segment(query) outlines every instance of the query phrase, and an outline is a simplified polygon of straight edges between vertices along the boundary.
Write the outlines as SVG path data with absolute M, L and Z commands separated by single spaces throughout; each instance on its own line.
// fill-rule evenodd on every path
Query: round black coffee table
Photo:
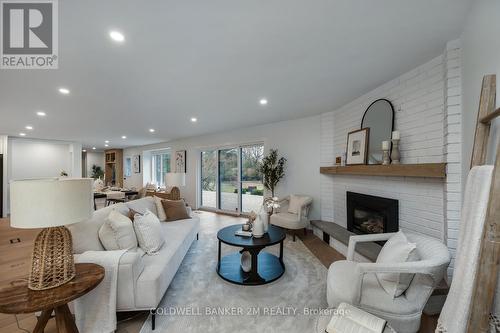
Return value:
M 268 231 L 264 236 L 260 238 L 236 236 L 235 232 L 242 229 L 242 224 L 228 226 L 218 231 L 217 237 L 219 241 L 218 250 L 218 259 L 217 272 L 220 277 L 229 282 L 242 285 L 260 285 L 269 283 L 274 281 L 281 277 L 285 270 L 285 266 L 283 262 L 283 242 L 286 236 L 284 232 L 281 228 L 270 225 Z M 241 265 L 241 252 L 248 251 L 251 255 L 251 270 L 247 273 L 242 270 Z M 221 243 L 243 248 L 241 251 L 229 254 L 221 258 Z M 268 252 L 262 251 L 265 247 L 280 244 L 280 254 L 278 257 Z

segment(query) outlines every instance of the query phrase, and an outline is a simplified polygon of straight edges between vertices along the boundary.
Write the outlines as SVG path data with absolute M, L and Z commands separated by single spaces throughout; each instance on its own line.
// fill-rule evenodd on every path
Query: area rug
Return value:
M 206 223 L 202 218 L 200 239 L 194 242 L 161 302 L 156 319 L 156 329 L 152 332 L 150 316 L 142 326 L 141 333 L 212 332 L 222 333 L 245 332 L 316 332 L 317 312 L 327 308 L 326 297 L 326 280 L 327 270 L 298 238 L 294 243 L 289 235 L 284 244 L 284 259 L 286 270 L 283 276 L 275 282 L 260 286 L 241 286 L 229 283 L 221 279 L 216 273 L 217 251 L 218 242 L 216 236 L 217 230 L 231 223 L 215 224 Z M 223 245 L 223 255 L 240 249 Z M 277 254 L 279 250 L 278 245 L 265 250 Z

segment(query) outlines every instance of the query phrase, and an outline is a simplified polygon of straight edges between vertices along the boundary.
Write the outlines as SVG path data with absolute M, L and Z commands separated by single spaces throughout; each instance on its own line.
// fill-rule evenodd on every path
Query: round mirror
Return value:
M 369 134 L 368 159 L 367 157 L 368 164 L 382 164 L 382 142 L 391 139 L 391 137 L 394 125 L 394 110 L 391 102 L 385 99 L 380 99 L 373 102 L 367 109 L 364 114 L 361 125 L 361 128 L 370 128 Z

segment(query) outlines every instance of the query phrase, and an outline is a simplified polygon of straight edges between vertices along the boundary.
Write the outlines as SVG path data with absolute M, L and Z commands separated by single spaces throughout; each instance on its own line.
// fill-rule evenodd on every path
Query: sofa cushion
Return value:
M 151 197 L 145 197 L 140 199 L 127 202 L 126 204 L 129 209 L 132 209 L 137 212 L 141 214 L 143 214 L 148 210 L 158 216 L 158 215 L 155 202 L 153 198 Z
M 161 200 L 162 205 L 164 209 L 164 211 L 166 215 L 166 221 L 173 221 L 185 219 L 189 219 L 191 217 L 190 216 L 186 208 L 185 201 L 183 200 L 168 200 L 164 199 L 166 200 Z
M 136 249 L 138 244 L 132 221 L 127 216 L 123 215 L 115 210 L 112 210 L 99 230 L 99 238 L 106 251 Z
M 167 223 L 161 223 L 161 227 L 165 236 L 165 243 L 156 256 L 143 256 L 144 270 L 137 281 L 136 300 L 136 305 L 138 309 L 147 309 L 156 307 L 159 303 L 173 278 L 197 234 L 199 229 L 199 218 L 196 216 L 190 219 L 175 221 Z
M 409 242 L 403 232 L 399 231 L 386 242 L 378 256 L 376 262 L 379 263 L 401 263 L 409 261 L 415 261 L 419 259 L 416 249 L 416 244 Z M 408 288 L 415 274 L 385 273 L 377 273 L 377 277 L 381 285 L 388 294 L 392 297 L 398 297 L 405 292 Z
M 70 225 L 68 227 L 72 234 L 73 242 L 73 253 L 78 254 L 91 250 L 98 251 L 102 251 L 104 248 L 99 239 L 99 230 L 112 210 L 115 210 L 125 215 L 127 214 L 128 208 L 126 204 L 122 203 L 118 203 L 95 211 L 90 219 L 85 221 Z
M 160 250 L 165 241 L 162 231 L 160 222 L 157 216 L 148 210 L 142 215 L 136 213 L 133 225 L 137 238 L 140 247 L 148 254 L 154 254 Z
M 154 196 L 153 197 L 154 201 L 157 212 L 157 215 L 159 219 L 161 222 L 165 221 L 167 217 L 162 204 L 162 200 L 160 197 Z

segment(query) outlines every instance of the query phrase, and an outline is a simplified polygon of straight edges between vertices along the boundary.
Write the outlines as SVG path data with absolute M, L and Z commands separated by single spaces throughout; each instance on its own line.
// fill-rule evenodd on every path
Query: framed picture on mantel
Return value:
M 368 145 L 369 135 L 369 128 L 364 128 L 359 130 L 353 131 L 348 133 L 347 142 L 346 161 L 346 165 L 359 165 L 366 164 L 367 160 Z

